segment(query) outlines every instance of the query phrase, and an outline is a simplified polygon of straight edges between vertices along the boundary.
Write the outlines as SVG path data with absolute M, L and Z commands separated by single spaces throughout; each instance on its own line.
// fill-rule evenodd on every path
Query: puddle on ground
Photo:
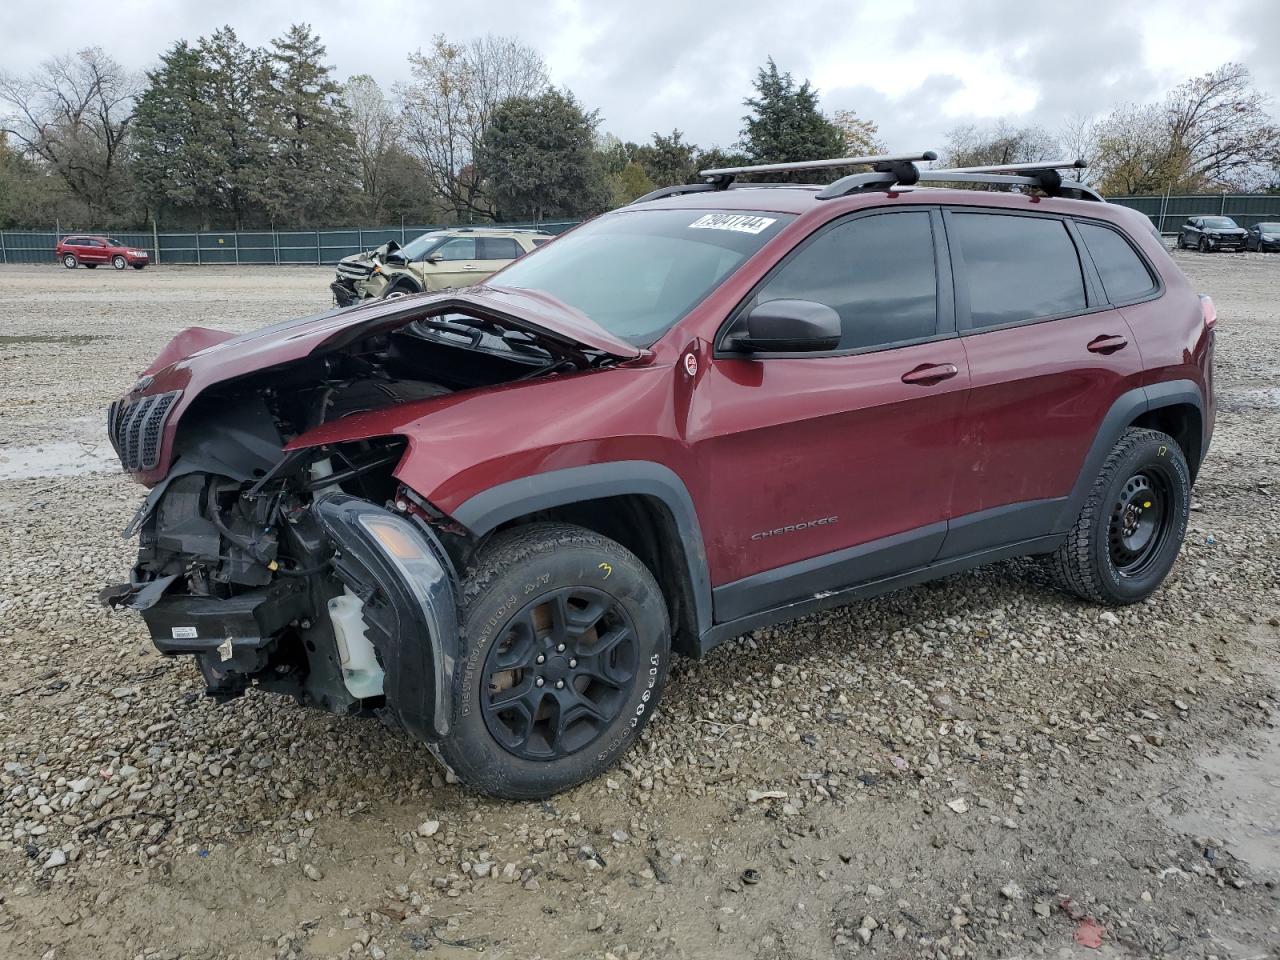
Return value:
M 119 463 L 110 444 L 106 442 L 57 441 L 37 444 L 0 446 L 0 480 L 17 480 L 47 477 L 62 477 L 119 471 Z
M 1280 408 L 1280 387 L 1269 387 L 1246 390 L 1219 391 L 1217 399 L 1219 407 L 1229 411 L 1241 411 Z
M 42 345 L 73 346 L 85 346 L 102 338 L 95 335 L 0 335 L 0 348 L 7 346 Z
M 1175 829 L 1190 835 L 1213 837 L 1223 841 L 1231 854 L 1248 865 L 1262 879 L 1280 880 L 1280 713 L 1272 712 L 1269 723 L 1223 751 L 1199 756 L 1195 765 L 1206 777 L 1204 787 L 1186 790 L 1183 802 L 1167 813 L 1165 819 Z M 1280 674 L 1269 668 L 1267 672 L 1272 679 L 1280 681 Z M 1269 644 L 1263 647 L 1264 655 L 1271 655 L 1275 648 Z

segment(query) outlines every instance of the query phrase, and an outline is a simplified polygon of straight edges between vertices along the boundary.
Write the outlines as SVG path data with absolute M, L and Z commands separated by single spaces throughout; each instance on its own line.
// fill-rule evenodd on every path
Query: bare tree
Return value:
M 345 86 L 344 95 L 349 112 L 365 208 L 364 215 L 376 220 L 383 215 L 388 168 L 399 145 L 402 126 L 401 116 L 371 76 L 363 74 L 351 78 Z
M 1169 94 L 1164 109 L 1169 131 L 1169 154 L 1185 156 L 1191 178 L 1216 186 L 1250 188 L 1265 180 L 1264 170 L 1273 164 L 1280 153 L 1280 131 L 1268 111 L 1270 96 L 1253 88 L 1249 70 L 1243 64 L 1229 63 L 1201 76 L 1185 81 Z
M 1213 189 L 1249 189 L 1265 187 L 1280 156 L 1280 130 L 1269 113 L 1270 97 L 1252 87 L 1250 72 L 1243 65 L 1229 63 L 1199 77 L 1189 79 L 1172 90 L 1160 104 L 1120 106 L 1097 125 L 1098 184 L 1110 195 L 1156 193 L 1168 190 L 1189 192 Z
M 879 139 L 878 125 L 870 120 L 858 117 L 854 111 L 841 109 L 834 112 L 830 118 L 831 122 L 842 132 L 844 140 L 844 155 L 849 156 L 864 156 L 884 153 L 886 148 Z
M 1058 159 L 1055 155 L 1061 150 L 1057 139 L 1039 126 L 1015 127 L 1003 118 L 990 126 L 965 125 L 949 130 L 941 159 L 944 166 L 958 167 L 996 165 Z
M 1073 174 L 1073 178 L 1087 184 L 1092 184 L 1096 179 L 1095 158 L 1097 153 L 1099 132 L 1097 120 L 1091 114 L 1079 113 L 1068 118 L 1058 132 L 1057 140 L 1060 147 L 1061 159 L 1084 160 L 1090 166 Z
M 99 48 L 91 46 L 72 55 L 51 59 L 26 78 L 0 72 L 0 103 L 6 111 L 0 117 L 0 131 L 11 135 L 24 151 L 44 161 L 96 218 L 117 205 L 126 134 L 141 81 Z
M 535 96 L 549 88 L 548 72 L 539 53 L 515 39 L 489 35 L 466 44 L 455 44 L 437 34 L 429 51 L 412 53 L 409 58 L 413 81 L 399 88 L 406 144 L 411 152 L 424 164 L 431 182 L 443 201 L 460 217 L 491 217 L 492 207 L 482 192 L 482 184 L 472 168 L 475 152 L 494 109 L 507 98 Z

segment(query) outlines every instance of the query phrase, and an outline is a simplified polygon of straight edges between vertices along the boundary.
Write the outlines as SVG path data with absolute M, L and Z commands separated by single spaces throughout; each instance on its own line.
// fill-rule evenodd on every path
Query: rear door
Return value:
M 521 255 L 523 251 L 518 242 L 512 237 L 488 237 L 482 236 L 476 238 L 476 259 L 474 263 L 474 277 L 470 282 L 475 283 L 493 274 Z
M 969 379 L 964 352 L 955 333 L 949 269 L 943 251 L 941 212 L 915 206 L 911 210 L 854 215 L 820 229 L 775 268 L 729 322 L 732 331 L 753 304 L 785 297 L 826 303 L 841 315 L 844 336 L 837 350 L 821 354 L 732 354 L 721 346 L 694 393 L 690 423 L 696 427 L 695 447 L 708 467 L 710 480 L 704 521 L 718 621 L 731 620 L 794 600 L 927 564 L 936 555 L 945 534 L 957 453 L 958 424 Z
M 1121 312 L 1111 306 L 1074 223 L 1067 218 L 958 207 L 944 214 L 956 283 L 957 321 L 970 373 L 970 389 L 960 432 L 960 463 L 955 488 L 952 523 L 941 556 L 950 558 L 1045 535 L 1054 528 L 1105 414 L 1119 395 L 1139 385 L 1142 367 L 1136 344 Z

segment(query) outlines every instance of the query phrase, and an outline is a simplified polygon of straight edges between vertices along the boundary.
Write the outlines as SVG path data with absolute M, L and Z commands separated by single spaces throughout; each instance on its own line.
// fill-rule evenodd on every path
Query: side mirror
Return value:
M 842 332 L 841 318 L 835 310 L 825 304 L 799 299 L 779 299 L 758 304 L 749 311 L 746 320 L 746 334 L 737 338 L 734 345 L 741 349 L 756 352 L 815 352 L 835 349 L 839 344 Z
M 435 264 L 442 262 L 442 257 L 438 254 L 432 254 L 427 257 L 425 262 Z

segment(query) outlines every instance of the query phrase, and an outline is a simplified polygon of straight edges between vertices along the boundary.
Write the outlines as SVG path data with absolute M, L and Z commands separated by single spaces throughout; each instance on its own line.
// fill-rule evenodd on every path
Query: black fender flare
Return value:
M 669 468 L 654 461 L 626 460 L 553 470 L 502 483 L 472 496 L 452 512 L 452 517 L 477 536 L 483 536 L 507 521 L 539 511 L 589 500 L 628 495 L 649 496 L 661 501 L 669 511 L 680 534 L 680 545 L 690 583 L 698 635 L 704 635 L 712 626 L 712 595 L 705 545 L 693 501 L 683 480 Z
M 1207 453 L 1210 439 L 1208 422 L 1205 416 L 1205 401 L 1199 385 L 1191 380 L 1174 380 L 1131 389 L 1116 399 L 1101 422 L 1071 492 L 1065 500 L 1053 529 L 1053 533 L 1066 533 L 1074 524 L 1101 469 L 1103 461 L 1131 423 L 1147 412 L 1176 405 L 1191 405 L 1199 411 L 1201 423 L 1200 461 Z

